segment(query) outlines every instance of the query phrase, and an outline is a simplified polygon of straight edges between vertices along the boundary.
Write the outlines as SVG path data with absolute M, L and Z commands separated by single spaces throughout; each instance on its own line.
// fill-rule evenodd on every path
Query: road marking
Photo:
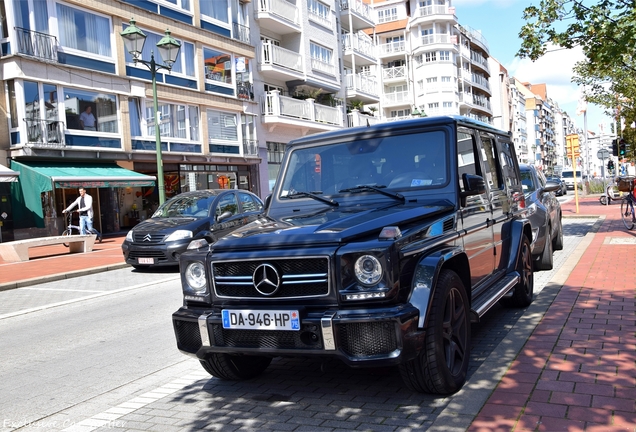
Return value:
M 125 421 L 119 420 L 122 417 L 196 383 L 197 381 L 210 379 L 210 375 L 204 371 L 191 373 L 162 386 L 133 398 L 114 407 L 74 424 L 67 428 L 62 430 L 62 432 L 90 432 L 103 427 L 114 428 L 125 428 Z

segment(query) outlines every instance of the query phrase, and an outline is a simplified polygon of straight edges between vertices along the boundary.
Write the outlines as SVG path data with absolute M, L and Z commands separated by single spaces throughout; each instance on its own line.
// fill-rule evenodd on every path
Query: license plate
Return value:
M 296 331 L 300 330 L 300 325 L 299 314 L 297 310 L 282 311 L 276 310 L 222 310 L 222 316 L 223 328 L 230 329 L 272 330 L 291 330 Z
M 154 264 L 154 258 L 143 258 L 139 257 L 138 260 L 138 264 Z

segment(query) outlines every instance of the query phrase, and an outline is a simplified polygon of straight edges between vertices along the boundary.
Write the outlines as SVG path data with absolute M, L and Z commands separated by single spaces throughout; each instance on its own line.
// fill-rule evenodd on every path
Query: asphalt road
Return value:
M 335 361 L 322 362 L 312 359 L 275 359 L 269 369 L 259 378 L 244 382 L 225 382 L 209 376 L 196 361 L 177 352 L 170 316 L 182 302 L 177 273 L 139 273 L 128 268 L 8 291 L 0 293 L 0 418 L 2 431 L 25 430 L 36 427 L 40 430 L 94 430 L 100 426 L 119 430 L 192 431 L 207 427 L 217 430 L 402 430 L 464 430 L 479 409 L 524 340 L 522 335 L 528 333 L 550 303 L 550 290 L 543 290 L 566 262 L 596 219 L 564 219 L 565 249 L 555 253 L 555 270 L 535 273 L 535 302 L 528 310 L 494 307 L 480 323 L 472 325 L 473 341 L 468 383 L 459 394 L 444 398 L 414 393 L 405 388 L 396 369 L 353 370 Z M 448 413 L 466 413 L 464 417 Z

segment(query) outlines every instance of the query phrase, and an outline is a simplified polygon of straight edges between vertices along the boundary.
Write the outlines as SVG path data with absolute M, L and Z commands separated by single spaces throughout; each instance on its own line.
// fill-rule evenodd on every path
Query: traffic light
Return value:
M 626 143 L 624 139 L 620 139 L 619 146 L 619 152 L 618 156 L 621 157 L 625 157 L 626 153 Z
M 616 139 L 615 138 L 612 142 L 612 152 L 613 156 L 618 156 L 618 140 Z
M 607 168 L 609 171 L 613 171 L 614 169 L 614 163 L 611 159 L 607 164 Z

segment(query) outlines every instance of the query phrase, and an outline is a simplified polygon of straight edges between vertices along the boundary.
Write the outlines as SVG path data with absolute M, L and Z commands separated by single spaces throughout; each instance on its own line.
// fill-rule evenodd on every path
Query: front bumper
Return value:
M 150 266 L 177 266 L 179 263 L 179 258 L 180 254 L 186 251 L 191 239 L 187 239 L 184 241 L 177 241 L 146 246 L 141 245 L 137 243 L 131 243 L 126 241 L 122 243 L 122 250 L 126 263 L 133 265 L 147 265 L 144 263 L 140 263 L 138 258 L 152 258 L 153 262 Z
M 221 309 L 207 310 L 193 310 L 183 307 L 173 314 L 173 322 L 178 349 L 184 353 L 203 359 L 211 353 L 220 353 L 277 356 L 327 356 L 336 357 L 351 367 L 373 367 L 399 364 L 415 357 L 424 346 L 424 331 L 417 328 L 419 312 L 416 308 L 409 304 L 390 308 L 367 310 L 328 310 L 307 313 L 301 310 L 301 331 L 267 330 L 232 330 L 222 328 Z

